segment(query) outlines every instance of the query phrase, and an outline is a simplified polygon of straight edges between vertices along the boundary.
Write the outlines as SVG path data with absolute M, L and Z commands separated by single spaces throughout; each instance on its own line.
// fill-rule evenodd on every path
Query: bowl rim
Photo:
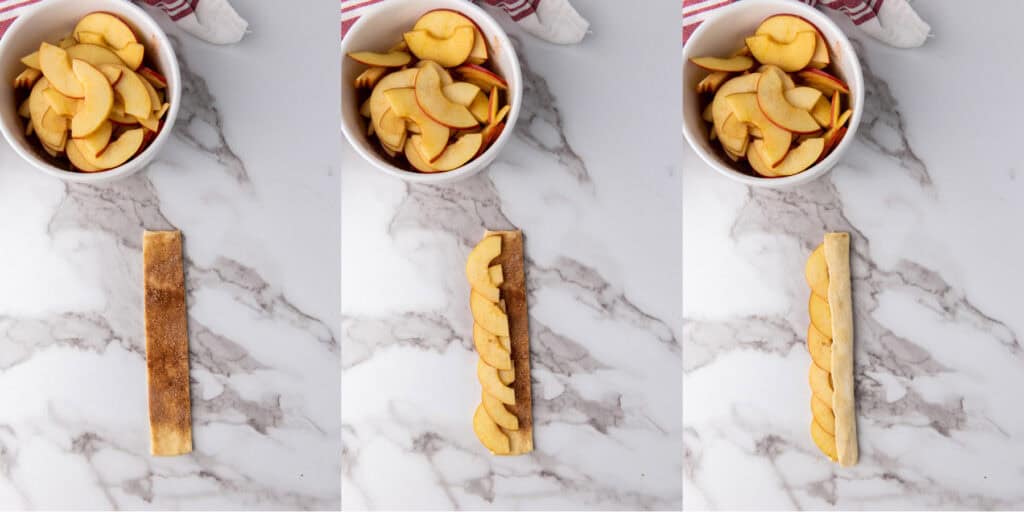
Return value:
M 57 167 L 44 160 L 20 143 L 7 124 L 0 120 L 0 131 L 10 147 L 24 160 L 43 173 L 66 181 L 95 183 L 114 180 L 135 174 L 147 165 L 171 136 L 180 105 L 181 87 L 180 69 L 175 50 L 168 36 L 154 19 L 144 10 L 133 3 L 116 0 L 91 0 L 109 5 L 110 9 L 95 9 L 94 11 L 105 11 L 125 19 L 141 39 L 155 35 L 157 45 L 156 52 L 165 54 L 164 69 L 159 70 L 167 80 L 170 97 L 166 99 L 170 105 L 159 133 L 145 149 L 120 166 L 108 170 L 89 173 L 71 171 Z M 77 4 L 79 0 L 49 0 L 40 3 L 18 16 L 0 39 L 0 56 L 6 54 L 17 38 L 23 35 L 20 31 L 36 17 L 50 14 L 68 4 Z M 147 44 L 147 51 L 154 45 Z M 146 34 L 138 34 L 144 29 Z
M 520 114 L 523 93 L 521 67 L 516 49 L 507 33 L 491 15 L 478 6 L 468 2 L 454 2 L 459 4 L 457 9 L 452 8 L 447 1 L 443 5 L 434 1 L 422 0 L 390 0 L 376 5 L 362 15 L 348 30 L 342 39 L 340 58 L 344 67 L 347 54 L 354 39 L 351 35 L 367 28 L 377 16 L 381 16 L 397 6 L 413 5 L 424 8 L 424 13 L 439 9 L 460 10 L 473 13 L 477 17 L 488 20 L 496 32 L 484 34 L 497 37 L 503 49 L 509 52 L 510 69 L 506 71 L 504 78 L 509 85 L 508 91 L 511 109 L 505 121 L 505 126 L 498 138 L 485 151 L 463 166 L 451 171 L 432 173 L 422 173 L 408 170 L 392 165 L 375 153 L 366 151 L 356 140 L 363 141 L 366 136 L 361 130 L 356 134 L 349 127 L 342 116 L 340 125 L 349 145 L 366 161 L 379 171 L 406 181 L 420 183 L 439 183 L 457 181 L 475 175 L 489 166 L 505 146 L 513 133 Z M 342 82 L 342 108 L 345 109 L 345 99 L 352 94 L 353 86 Z M 478 24 L 476 19 L 470 18 Z
M 863 73 L 859 57 L 852 48 L 852 43 L 840 27 L 830 18 L 813 7 L 802 3 L 785 0 L 745 0 L 724 7 L 703 22 L 691 35 L 688 41 L 696 40 L 710 29 L 711 23 L 741 10 L 764 6 L 777 7 L 779 12 L 765 16 L 784 14 L 794 14 L 808 19 L 816 25 L 824 25 L 849 51 L 842 52 L 850 59 L 852 76 L 846 77 L 846 83 L 851 89 L 851 95 L 860 107 L 854 110 L 852 116 L 847 125 L 847 132 L 839 143 L 826 158 L 818 162 L 802 172 L 791 176 L 776 178 L 753 176 L 738 171 L 719 162 L 702 148 L 696 139 L 697 135 L 690 130 L 686 122 L 688 111 L 685 104 L 683 110 L 683 131 L 688 143 L 696 154 L 709 166 L 719 173 L 729 178 L 747 185 L 770 188 L 785 188 L 808 182 L 821 177 L 831 171 L 853 142 L 863 115 L 864 96 Z M 693 45 L 684 45 L 682 53 L 684 73 L 692 52 Z M 829 43 L 830 49 L 835 52 L 835 44 Z

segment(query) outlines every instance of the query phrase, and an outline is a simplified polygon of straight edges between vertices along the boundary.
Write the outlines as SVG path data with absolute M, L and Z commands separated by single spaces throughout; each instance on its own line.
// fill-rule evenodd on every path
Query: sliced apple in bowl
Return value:
M 768 163 L 773 166 L 782 161 L 789 152 L 792 141 L 792 133 L 777 126 L 766 117 L 759 107 L 755 93 L 743 93 L 730 96 L 726 99 L 732 108 L 737 119 L 744 123 L 749 123 L 757 127 L 761 134 L 762 140 L 759 147 L 763 148 L 762 152 Z
M 451 128 L 464 129 L 476 127 L 479 123 L 466 107 L 450 101 L 443 92 L 439 75 L 434 69 L 428 66 L 421 69 L 417 75 L 414 86 L 416 99 L 421 109 L 431 118 L 435 121 Z
M 383 93 L 395 114 L 410 120 L 416 124 L 421 135 L 421 155 L 429 161 L 435 158 L 443 152 L 448 143 L 450 135 L 450 129 L 429 117 L 418 105 L 414 89 L 410 88 L 390 89 Z
M 444 67 L 451 67 L 458 66 L 466 62 L 474 46 L 475 37 L 474 28 L 470 27 L 459 27 L 454 30 L 450 37 L 442 39 L 436 37 L 426 30 L 415 30 L 405 33 L 403 37 L 411 52 L 418 58 L 422 60 L 432 60 Z
M 729 58 L 703 57 L 693 58 L 690 59 L 692 63 L 700 67 L 711 71 L 732 72 L 739 72 L 746 71 L 752 68 L 754 64 L 753 59 L 745 56 L 737 56 Z
M 469 63 L 480 64 L 488 60 L 489 56 L 485 38 L 477 25 L 469 18 L 453 10 L 447 9 L 438 9 L 429 12 L 420 17 L 414 25 L 413 30 L 425 30 L 435 37 L 440 38 L 446 38 L 451 37 L 456 29 L 462 27 L 470 27 L 474 29 L 474 46 L 468 58 Z
M 793 106 L 785 98 L 782 81 L 774 73 L 763 73 L 759 79 L 756 93 L 759 107 L 764 114 L 772 123 L 788 131 L 799 134 L 816 132 L 820 127 L 808 111 Z
M 807 67 L 815 53 L 816 41 L 816 32 L 808 31 L 799 33 L 792 41 L 787 43 L 782 43 L 766 35 L 757 35 L 746 38 L 746 43 L 752 54 L 759 62 L 779 66 L 783 71 L 792 72 L 797 71 Z
M 84 98 L 81 110 L 76 113 L 72 119 L 71 126 L 71 136 L 77 138 L 87 136 L 100 127 L 109 118 L 114 101 L 114 94 L 107 77 L 95 67 L 81 60 L 75 59 L 72 64 L 74 74 L 83 86 Z M 148 96 L 145 97 L 148 103 Z
M 352 52 L 347 55 L 356 61 L 369 66 L 388 68 L 395 68 L 404 66 L 410 63 L 412 58 L 409 53 L 397 51 L 385 53 L 365 52 Z

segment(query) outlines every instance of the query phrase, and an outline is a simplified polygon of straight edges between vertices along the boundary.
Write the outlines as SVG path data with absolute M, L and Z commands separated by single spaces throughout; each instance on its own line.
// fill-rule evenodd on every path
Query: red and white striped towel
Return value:
M 852 23 L 871 36 L 882 42 L 895 47 L 908 48 L 921 46 L 926 41 L 930 31 L 930 26 L 922 20 L 906 0 L 799 0 L 810 5 L 840 12 L 847 16 Z M 683 0 L 683 44 L 704 19 L 713 14 L 715 10 L 740 0 Z
M 227 0 L 140 0 L 146 4 L 159 8 L 181 27 L 192 35 L 214 44 L 228 44 L 238 42 L 246 34 L 247 22 L 239 16 Z M 36 5 L 47 0 L 0 0 L 0 38 L 19 15 L 31 9 Z
M 488 4 L 499 7 L 513 20 L 534 36 L 556 44 L 574 44 L 579 42 L 585 37 L 590 25 L 572 6 L 569 0 L 482 0 Z M 341 29 L 342 37 L 366 10 L 374 5 L 387 0 L 341 0 Z

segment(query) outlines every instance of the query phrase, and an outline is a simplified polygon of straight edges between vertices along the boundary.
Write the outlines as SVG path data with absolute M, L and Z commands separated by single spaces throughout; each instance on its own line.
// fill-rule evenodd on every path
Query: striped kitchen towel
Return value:
M 488 4 L 501 8 L 509 17 L 534 36 L 556 44 L 572 44 L 579 43 L 586 36 L 590 24 L 576 11 L 568 0 L 482 0 Z M 374 5 L 387 0 L 341 0 L 341 32 L 343 37 L 351 25 L 355 23 L 363 12 Z
M 140 0 L 144 3 L 161 9 L 180 27 L 194 36 L 214 44 L 228 44 L 238 42 L 245 35 L 248 24 L 232 7 L 228 0 Z M 19 15 L 31 9 L 36 5 L 47 0 L 0 0 L 0 38 Z
M 922 20 L 906 0 L 799 0 L 812 6 L 821 7 L 843 13 L 855 25 L 869 35 L 882 42 L 895 47 L 908 48 L 922 46 L 930 33 L 930 26 Z M 683 44 L 702 21 L 711 15 L 715 10 L 739 0 L 683 0 Z

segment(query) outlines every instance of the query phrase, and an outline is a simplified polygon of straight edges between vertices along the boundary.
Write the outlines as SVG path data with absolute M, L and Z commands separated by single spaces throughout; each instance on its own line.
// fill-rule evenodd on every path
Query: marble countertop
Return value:
M 1003 101 L 1016 95 L 1024 70 L 1007 62 L 1017 62 L 1021 4 L 1009 1 L 987 2 L 984 10 L 970 10 L 948 0 L 913 4 L 933 28 L 934 37 L 921 49 L 896 51 L 856 35 L 868 86 L 865 116 L 854 147 L 827 178 L 787 191 L 745 188 L 720 178 L 687 148 L 683 156 L 684 224 L 684 504 L 686 508 L 843 509 L 1011 509 L 1024 507 L 1024 415 L 1019 394 L 1024 385 L 1020 288 L 1023 278 L 1024 181 L 1015 139 L 1019 130 L 1019 108 Z M 808 323 L 804 260 L 828 229 L 852 234 L 860 464 L 840 469 L 819 453 L 810 438 L 805 331 Z
M 156 12 L 176 44 L 186 87 L 175 135 L 150 167 L 132 178 L 97 186 L 70 184 L 37 173 L 5 144 L 0 145 L 0 360 L 0 509 L 221 508 L 338 508 L 340 501 L 338 290 L 338 65 L 308 66 L 308 62 L 337 63 L 338 28 L 336 3 L 321 2 L 285 11 L 266 2 L 234 2 L 252 29 L 242 43 L 224 48 L 191 39 Z M 182 229 L 185 239 L 191 354 L 194 454 L 171 458 L 150 457 L 142 308 L 141 241 L 143 229 Z
M 645 2 L 643 8 L 614 2 L 575 2 L 592 24 L 592 32 L 579 46 L 559 47 L 534 39 L 503 19 L 519 50 L 525 77 L 525 104 L 513 138 L 490 170 L 464 182 L 441 186 L 410 185 L 377 172 L 345 144 L 342 153 L 342 504 L 345 509 L 530 509 L 625 508 L 678 509 L 682 504 L 680 318 L 680 217 L 678 47 L 663 42 L 679 38 L 679 4 Z M 479 400 L 464 261 L 485 228 L 522 228 L 526 241 L 536 452 L 519 458 L 490 456 L 473 434 L 470 417 Z

